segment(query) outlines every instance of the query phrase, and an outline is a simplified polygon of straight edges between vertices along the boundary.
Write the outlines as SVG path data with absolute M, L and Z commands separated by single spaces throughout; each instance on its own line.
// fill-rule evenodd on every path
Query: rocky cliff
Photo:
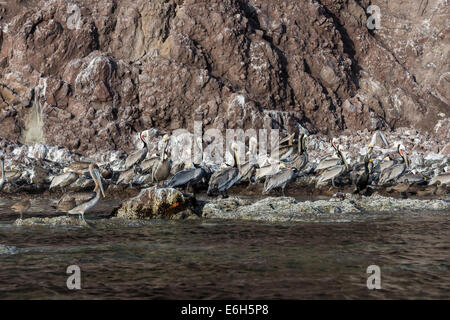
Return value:
M 450 116 L 449 4 L 447 0 L 207 0 L 134 0 L 64 1 L 8 0 L 0 3 L 0 137 L 24 143 L 38 142 L 67 147 L 73 151 L 88 154 L 103 150 L 131 150 L 133 146 L 131 135 L 145 128 L 153 127 L 165 131 L 181 128 L 192 130 L 194 120 L 202 121 L 204 128 L 243 128 L 280 127 L 291 131 L 297 122 L 312 132 L 330 133 L 345 130 L 381 129 L 390 130 L 401 127 L 411 127 L 434 134 Z M 368 15 L 365 10 L 370 4 L 380 7 L 380 27 L 370 31 L 366 25 Z

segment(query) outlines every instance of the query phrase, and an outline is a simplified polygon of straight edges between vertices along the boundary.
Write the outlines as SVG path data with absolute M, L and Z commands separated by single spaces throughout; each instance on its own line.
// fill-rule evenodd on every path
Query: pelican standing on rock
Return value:
M 398 145 L 397 150 L 401 157 L 402 157 L 403 161 L 402 163 L 393 165 L 387 168 L 381 172 L 380 177 L 378 183 L 378 185 L 382 185 L 397 179 L 408 169 L 409 169 L 409 161 L 405 152 L 403 149 L 404 149 L 403 145 L 399 144 Z
M 315 172 L 319 174 L 323 173 L 326 170 L 332 167 L 342 164 L 342 160 L 339 155 L 339 153 L 335 146 L 335 144 L 330 138 L 330 144 L 331 142 L 333 148 L 336 152 L 333 156 L 324 158 L 321 160 L 315 169 Z
M 277 173 L 267 178 L 264 185 L 263 194 L 269 193 L 272 189 L 281 188 L 282 194 L 284 196 L 286 196 L 285 191 L 286 186 L 297 178 L 297 168 L 295 167 L 289 168 L 285 168 L 284 164 L 279 164 L 283 169 Z
M 430 180 L 428 184 L 430 185 L 439 184 L 437 183 L 443 184 L 450 185 L 450 172 L 449 172 L 444 169 L 443 168 L 443 173 L 438 175 L 437 175 Z
M 316 185 L 317 186 L 321 184 L 330 180 L 331 180 L 333 187 L 337 188 L 336 187 L 335 183 L 335 179 L 349 172 L 350 169 L 348 164 L 343 153 L 337 146 L 333 141 L 333 146 L 335 150 L 337 150 L 338 153 L 341 159 L 344 164 L 342 165 L 337 165 L 329 168 L 324 171 L 318 178 Z
M 76 181 L 78 180 L 79 175 L 73 172 L 67 172 L 57 176 L 54 176 L 52 180 L 50 185 L 49 190 L 51 190 L 57 187 L 64 188 L 70 185 Z
M 204 168 L 200 168 L 190 167 L 189 163 L 186 168 L 178 172 L 169 180 L 165 183 L 165 187 L 169 187 L 173 188 L 180 187 L 186 187 L 186 191 L 192 186 L 197 183 L 201 181 L 205 178 L 207 174 Z M 195 194 L 195 189 L 194 192 Z
M 170 174 L 171 167 L 170 162 L 170 160 L 166 150 L 168 146 L 169 142 L 169 135 L 165 134 L 162 140 L 163 142 L 163 147 L 159 161 L 155 162 L 153 167 L 152 170 L 152 180 L 158 182 L 158 183 L 167 179 L 167 178 Z
M 223 167 L 217 171 L 211 176 L 207 193 L 210 196 L 219 193 L 224 197 L 227 197 L 227 190 L 231 188 L 235 183 L 238 179 L 239 175 L 239 171 L 237 155 L 237 145 L 233 143 L 232 147 L 232 151 L 234 162 L 233 167 L 227 166 L 228 167 Z
M 89 170 L 89 166 L 91 163 L 92 162 L 80 161 L 74 161 L 67 167 L 63 169 L 63 171 L 64 173 L 71 172 L 81 175 L 87 173 Z
M 126 159 L 125 164 L 125 170 L 129 169 L 137 164 L 138 164 L 143 161 L 146 157 L 148 152 L 148 144 L 149 130 L 145 130 L 141 132 L 139 136 L 144 145 L 142 149 L 132 154 Z
M 306 147 L 306 135 L 302 133 L 299 138 L 298 145 L 298 153 L 294 159 L 290 162 L 288 163 L 289 167 L 294 168 L 299 172 L 304 169 L 304 168 L 307 164 L 309 160 L 309 159 Z
M 247 153 L 249 160 L 243 164 L 239 166 L 240 172 L 237 183 L 238 182 L 247 182 L 252 183 L 252 180 L 256 172 L 258 166 L 257 165 L 256 157 L 257 149 L 257 140 L 253 135 L 249 140 L 249 150 Z
M 94 193 L 78 193 L 68 194 L 64 195 L 58 204 L 58 208 L 63 209 L 63 204 L 67 205 L 66 210 L 68 214 L 76 214 L 80 215 L 81 220 L 85 222 L 84 213 L 96 205 L 100 199 L 101 196 L 105 197 L 105 195 L 98 166 L 92 163 L 89 167 L 89 172 L 91 176 L 95 183 Z M 71 204 L 75 207 L 70 208 Z
M 189 159 L 189 162 L 184 165 L 184 169 L 175 173 L 170 180 L 166 181 L 165 187 L 170 187 L 174 188 L 183 186 L 186 188 L 186 192 L 192 185 L 193 189 L 195 187 L 193 186 L 201 181 L 206 181 L 208 173 L 204 168 L 200 167 L 195 167 Z M 197 145 L 201 150 L 202 140 L 199 136 L 196 140 Z M 195 195 L 195 189 L 194 192 Z
M 278 155 L 280 160 L 286 160 L 294 151 L 294 146 L 293 141 L 295 133 L 293 133 L 293 134 L 289 136 L 281 141 L 280 140 L 280 144 L 278 151 Z M 288 145 L 281 145 L 282 144 L 287 141 L 286 140 L 287 138 Z

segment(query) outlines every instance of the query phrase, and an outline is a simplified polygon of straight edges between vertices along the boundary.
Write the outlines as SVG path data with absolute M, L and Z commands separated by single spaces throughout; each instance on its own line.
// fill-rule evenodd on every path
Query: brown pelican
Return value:
M 154 165 L 152 169 L 152 180 L 158 182 L 160 182 L 166 180 L 170 173 L 171 166 L 169 157 L 166 150 L 168 146 L 169 141 L 169 137 L 166 133 L 163 138 L 163 147 L 160 158 Z
M 63 169 L 64 174 L 65 173 L 70 172 L 75 173 L 79 175 L 82 175 L 88 172 L 89 172 L 89 164 L 90 166 L 91 162 L 80 161 L 77 161 L 73 162 L 67 167 Z
M 396 164 L 382 171 L 379 178 L 378 185 L 382 185 L 397 179 L 409 168 L 409 162 L 406 154 L 403 150 L 403 146 L 399 144 L 397 148 L 398 152 L 402 158 L 404 163 Z
M 255 174 L 255 181 L 258 182 L 263 180 L 272 175 L 276 173 L 280 170 L 279 167 L 279 163 L 277 164 L 272 164 L 269 159 L 266 159 L 266 161 L 263 165 L 256 169 Z
M 379 171 L 382 172 L 387 169 L 391 167 L 397 163 L 393 160 L 392 161 L 389 155 L 383 159 L 379 165 Z
M 332 157 L 328 157 L 321 159 L 315 170 L 316 173 L 320 174 L 326 170 L 332 167 L 334 167 L 342 164 L 342 160 L 340 156 L 339 157 L 339 152 L 336 148 L 334 143 L 330 138 L 330 142 L 336 152 Z
M 442 184 L 450 185 L 450 173 L 447 171 L 443 171 L 445 172 L 434 177 L 430 180 L 428 184 L 430 185 L 439 184 L 439 183 Z
M 258 166 L 257 165 L 256 157 L 257 149 L 257 141 L 255 137 L 251 137 L 249 140 L 249 150 L 247 153 L 249 160 L 243 164 L 239 166 L 240 173 L 238 179 L 237 183 L 240 182 L 247 182 L 252 183 L 252 179 L 256 172 Z
M 123 184 L 130 185 L 130 187 L 132 183 L 137 174 L 140 174 L 141 172 L 140 168 L 136 166 L 133 167 L 122 172 L 121 173 L 117 179 L 116 184 Z
M 289 144 L 292 145 L 293 143 L 293 139 L 295 135 L 295 133 L 291 134 L 293 135 L 288 135 L 284 138 L 279 141 L 279 143 L 281 146 L 287 143 L 289 146 Z
M 426 182 L 425 177 L 421 174 L 416 174 L 412 172 L 408 172 L 410 173 L 406 173 L 400 176 L 397 181 L 399 183 L 406 183 L 410 185 L 415 184 L 419 185 L 427 183 Z
M 23 218 L 23 213 L 25 212 L 30 208 L 31 204 L 31 200 L 30 199 L 27 199 L 20 201 L 11 206 L 11 209 L 17 213 L 21 214 L 20 215 L 20 220 L 24 219 Z
M 285 191 L 286 186 L 297 178 L 297 170 L 295 167 L 291 168 L 284 168 L 284 163 L 279 166 L 283 167 L 283 169 L 277 173 L 267 178 L 264 185 L 263 194 L 265 194 L 269 193 L 272 189 L 281 188 L 281 189 L 283 196 L 286 196 Z
M 60 175 L 53 177 L 49 189 L 50 190 L 57 187 L 64 188 L 70 185 L 76 181 L 78 179 L 79 175 L 75 173 L 71 172 L 67 172 Z
M 148 147 L 147 142 L 149 134 L 149 130 L 145 130 L 140 133 L 140 138 L 144 145 L 144 147 L 140 150 L 132 154 L 126 159 L 125 164 L 125 170 L 126 170 L 132 167 L 141 162 L 146 158 L 148 151 Z
M 239 172 L 237 154 L 237 145 L 233 144 L 232 147 L 232 151 L 234 162 L 233 167 L 229 166 L 223 167 L 217 171 L 211 176 L 207 193 L 209 196 L 214 195 L 218 193 L 222 194 L 225 198 L 227 195 L 227 190 L 233 186 L 237 180 L 239 176 Z
M 316 185 L 317 186 L 323 183 L 324 182 L 331 180 L 333 187 L 337 188 L 336 187 L 334 181 L 336 178 L 345 174 L 350 170 L 349 166 L 342 151 L 336 146 L 335 142 L 333 142 L 333 146 L 335 150 L 337 150 L 338 153 L 341 159 L 344 164 L 342 165 L 336 165 L 325 170 L 318 178 Z
M 58 204 L 58 208 L 63 208 L 63 204 L 67 205 L 66 210 L 68 214 L 78 214 L 83 221 L 85 221 L 84 217 L 84 213 L 96 205 L 100 199 L 101 196 L 105 197 L 105 195 L 98 166 L 92 163 L 89 167 L 89 172 L 91 176 L 95 183 L 94 193 L 73 193 L 64 195 Z M 76 205 L 70 209 L 71 204 Z
M 160 157 L 158 155 L 154 154 L 150 157 L 150 158 L 143 161 L 139 164 L 139 166 L 141 169 L 143 174 L 146 174 L 151 173 L 153 167 Z
M 302 133 L 299 138 L 298 145 L 298 153 L 294 159 L 290 162 L 288 164 L 289 167 L 294 168 L 299 172 L 305 167 L 309 160 L 307 151 L 306 146 L 306 135 Z
M 288 158 L 294 151 L 293 139 L 295 134 L 295 133 L 287 137 L 288 141 L 288 145 L 283 146 L 279 146 L 278 154 L 280 160 L 284 160 Z M 284 140 L 283 139 L 280 143 L 280 144 L 284 142 Z
M 165 187 L 169 187 L 173 188 L 180 187 L 185 187 L 187 191 L 191 185 L 192 186 L 201 181 L 205 179 L 207 174 L 206 170 L 202 168 L 197 168 L 193 167 L 189 164 L 185 169 L 178 172 L 169 180 L 164 184 Z

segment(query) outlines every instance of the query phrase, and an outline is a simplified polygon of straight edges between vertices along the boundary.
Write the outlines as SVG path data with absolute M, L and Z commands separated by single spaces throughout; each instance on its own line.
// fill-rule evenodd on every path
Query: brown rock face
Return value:
M 189 201 L 185 198 L 181 192 L 171 188 L 162 188 L 153 187 L 142 190 L 136 197 L 124 202 L 117 212 L 117 217 L 127 219 L 159 219 L 163 218 L 168 219 L 182 219 L 190 215 L 194 215 L 194 213 L 188 209 L 190 205 Z
M 68 2 L 63 0 L 47 1 L 26 0 L 0 3 L 0 136 L 7 139 L 30 143 L 38 142 L 64 146 L 87 155 L 103 150 L 131 150 L 133 146 L 130 134 L 152 127 L 166 131 L 182 128 L 192 130 L 194 120 L 202 121 L 204 129 L 249 128 L 273 127 L 293 130 L 297 121 L 312 132 L 330 133 L 342 130 L 387 129 L 409 126 L 435 134 L 435 124 L 450 116 L 449 26 L 450 8 L 447 1 L 437 0 L 422 1 L 290 0 L 149 0 L 125 1 L 109 0 Z M 366 25 L 368 4 L 380 7 L 380 28 L 370 31 Z

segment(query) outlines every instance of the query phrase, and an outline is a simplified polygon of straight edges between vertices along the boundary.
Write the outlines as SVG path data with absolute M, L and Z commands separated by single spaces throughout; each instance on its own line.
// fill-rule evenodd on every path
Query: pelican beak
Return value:
M 303 140 L 302 142 L 303 148 L 304 150 L 302 151 L 306 151 L 307 136 L 305 134 L 302 139 Z
M 332 143 L 333 147 L 337 152 L 338 150 L 338 146 L 337 148 L 336 142 L 333 141 Z
M 94 174 L 95 176 L 101 191 L 103 197 L 105 197 L 105 194 L 102 182 L 101 176 L 98 170 L 96 169 L 94 169 Z

